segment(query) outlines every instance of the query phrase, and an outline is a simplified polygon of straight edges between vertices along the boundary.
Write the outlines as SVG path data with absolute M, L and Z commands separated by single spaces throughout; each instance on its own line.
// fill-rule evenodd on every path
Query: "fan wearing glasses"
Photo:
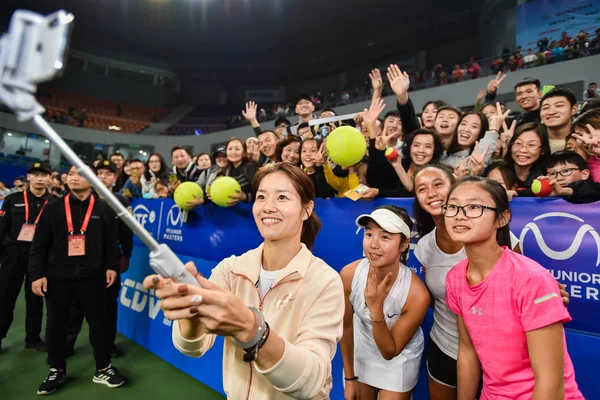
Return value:
M 553 190 L 550 196 L 559 196 L 572 203 L 577 204 L 586 204 L 600 200 L 600 183 L 593 182 L 590 178 L 590 171 L 585 161 L 579 154 L 569 151 L 560 151 L 549 156 L 546 166 L 546 173 L 542 178 L 550 179 Z
M 533 260 L 510 250 L 510 234 L 508 225 L 511 215 L 506 190 L 495 181 L 473 175 L 457 183 L 450 189 L 447 202 L 442 208 L 447 232 L 451 239 L 464 244 L 467 258 L 450 269 L 445 282 L 447 306 L 457 315 L 459 338 L 457 366 L 457 399 L 476 399 L 481 374 L 483 374 L 483 389 L 479 399 L 551 399 L 584 400 L 575 379 L 575 372 L 567 349 L 563 324 L 572 320 L 563 304 L 559 290 L 550 272 Z
M 547 157 L 551 154 L 547 130 L 543 125 L 532 123 L 527 123 L 519 126 L 509 143 L 508 149 L 505 159 L 506 163 L 509 168 L 513 169 L 517 177 L 517 189 L 519 197 L 532 197 L 536 195 L 531 190 L 531 185 L 536 178 L 544 174 Z

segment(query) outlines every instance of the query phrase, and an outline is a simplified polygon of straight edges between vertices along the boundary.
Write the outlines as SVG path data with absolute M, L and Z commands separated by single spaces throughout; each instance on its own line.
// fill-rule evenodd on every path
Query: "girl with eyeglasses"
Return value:
M 572 320 L 561 299 L 561 295 L 551 274 L 535 261 L 510 250 L 510 233 L 508 225 L 511 216 L 506 190 L 497 182 L 476 176 L 471 176 L 451 186 L 446 204 L 441 207 L 447 236 L 452 240 L 463 244 L 467 257 L 451 269 L 446 278 L 446 305 L 457 315 L 459 338 L 457 366 L 458 399 L 476 399 L 481 376 L 483 372 L 483 387 L 480 400 L 504 398 L 517 399 L 559 399 L 578 400 L 583 398 L 575 380 L 574 368 L 567 350 L 563 323 Z
M 462 243 L 455 241 L 448 235 L 442 213 L 442 205 L 446 203 L 448 193 L 455 179 L 450 167 L 429 165 L 417 171 L 414 178 L 415 198 L 413 209 L 413 216 L 416 221 L 416 229 L 420 238 L 413 253 L 424 268 L 425 283 L 433 298 L 434 318 L 426 353 L 427 367 L 429 378 L 429 394 L 431 400 L 440 400 L 457 399 L 457 378 L 458 332 L 456 316 L 446 305 L 446 276 L 452 267 L 467 257 Z M 520 252 L 518 240 L 513 234 L 511 247 Z
M 528 123 L 520 126 L 511 139 L 508 146 L 508 151 L 505 158 L 508 167 L 513 169 L 517 176 L 517 192 L 520 197 L 532 197 L 536 195 L 531 190 L 531 185 L 535 179 L 544 174 L 547 157 L 551 154 L 548 136 L 545 126 L 534 123 Z

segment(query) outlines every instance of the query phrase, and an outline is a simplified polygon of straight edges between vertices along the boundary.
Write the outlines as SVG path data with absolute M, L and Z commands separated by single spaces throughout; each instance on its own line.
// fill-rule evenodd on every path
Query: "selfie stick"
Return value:
M 16 113 L 18 122 L 24 122 L 32 119 L 42 132 L 80 172 L 116 213 L 119 218 L 131 229 L 150 250 L 150 266 L 158 274 L 165 278 L 170 278 L 178 282 L 197 286 L 198 282 L 174 253 L 166 244 L 159 244 L 118 200 L 110 190 L 105 187 L 95 174 L 73 151 L 47 122 L 42 116 L 45 110 L 36 100 L 35 95 L 37 89 L 36 83 L 46 81 L 64 72 L 65 54 L 68 48 L 71 27 L 74 19 L 73 15 L 62 10 L 46 16 L 23 10 L 17 10 L 12 16 L 8 32 L 0 38 L 0 101 Z

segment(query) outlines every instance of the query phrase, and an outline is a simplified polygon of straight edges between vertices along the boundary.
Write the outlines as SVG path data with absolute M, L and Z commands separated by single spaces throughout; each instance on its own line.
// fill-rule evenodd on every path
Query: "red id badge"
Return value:
M 85 235 L 68 235 L 68 257 L 75 256 L 85 256 Z
M 17 241 L 30 242 L 32 242 L 35 232 L 36 228 L 36 224 L 23 224 L 18 236 Z

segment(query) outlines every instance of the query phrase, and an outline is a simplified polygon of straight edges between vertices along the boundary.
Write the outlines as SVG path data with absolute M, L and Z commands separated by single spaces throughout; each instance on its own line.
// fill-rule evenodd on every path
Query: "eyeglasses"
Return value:
M 530 151 L 534 151 L 538 149 L 541 145 L 533 142 L 525 144 L 521 142 L 515 142 L 513 145 L 513 149 L 518 150 L 523 149 L 521 148 L 525 147 Z
M 569 176 L 573 174 L 573 171 L 582 170 L 579 168 L 568 168 L 555 172 L 548 172 L 547 175 L 550 178 L 556 178 L 559 174 L 564 177 Z
M 457 216 L 461 209 L 465 217 L 470 218 L 477 218 L 481 217 L 486 209 L 494 211 L 498 211 L 497 208 L 481 205 L 475 204 L 469 204 L 462 206 L 455 205 L 451 204 L 446 204 L 441 207 L 444 216 L 450 218 Z

